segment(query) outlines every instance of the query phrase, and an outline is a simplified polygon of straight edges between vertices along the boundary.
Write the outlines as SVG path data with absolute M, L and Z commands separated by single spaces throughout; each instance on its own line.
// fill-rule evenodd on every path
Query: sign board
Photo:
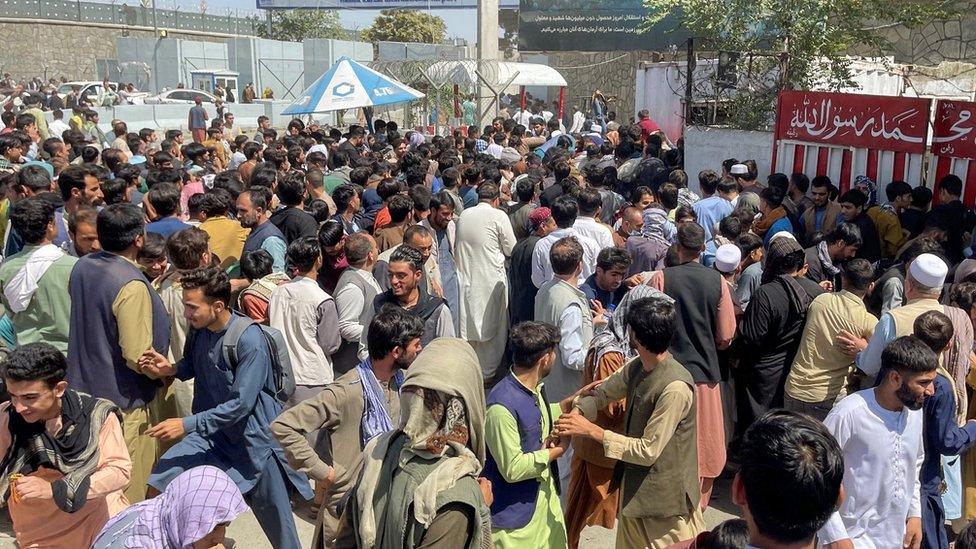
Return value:
M 777 138 L 821 145 L 841 145 L 854 148 L 882 150 L 918 154 L 925 153 L 929 116 L 930 100 L 926 99 L 823 92 L 795 91 L 780 92 L 776 130 Z
M 376 9 L 444 9 L 477 8 L 477 0 L 256 0 L 256 8 L 269 10 L 284 9 Z M 499 8 L 506 9 L 516 9 L 520 6 L 518 0 L 499 0 Z
M 648 13 L 641 0 L 521 0 L 519 11 L 519 50 L 524 51 L 613 51 L 658 50 L 683 43 L 688 36 L 687 32 L 680 29 L 677 23 L 677 14 L 671 14 L 651 30 L 643 28 Z
M 976 111 L 976 103 L 959 101 L 946 101 L 940 100 L 937 105 L 933 128 L 932 147 L 932 155 L 968 159 L 976 159 L 976 120 L 973 120 L 973 115 Z

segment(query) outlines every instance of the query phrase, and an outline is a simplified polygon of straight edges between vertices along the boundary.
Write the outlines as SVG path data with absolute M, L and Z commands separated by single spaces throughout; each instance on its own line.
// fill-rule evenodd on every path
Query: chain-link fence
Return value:
M 172 2 L 174 9 L 165 9 L 159 6 L 155 9 L 145 4 L 132 5 L 121 2 L 104 3 L 75 0 L 0 0 L 0 17 L 12 19 L 41 19 L 147 27 L 156 27 L 174 30 L 188 30 L 241 35 L 256 35 L 256 28 L 264 24 L 255 11 L 227 9 L 220 13 L 203 13 L 179 9 L 178 5 Z
M 452 124 L 455 118 L 454 96 L 454 85 L 458 86 L 459 97 L 461 101 L 472 96 L 477 99 L 476 104 L 490 118 L 497 113 L 499 97 L 491 92 L 491 87 L 500 94 L 506 82 L 500 82 L 500 69 L 497 61 L 480 61 L 472 59 L 441 60 L 436 59 L 416 60 L 373 61 L 368 64 L 373 69 L 417 89 L 426 95 L 425 99 L 415 104 L 412 110 L 417 122 L 434 125 L 443 125 Z M 485 93 L 479 93 L 479 88 L 484 82 L 488 82 Z

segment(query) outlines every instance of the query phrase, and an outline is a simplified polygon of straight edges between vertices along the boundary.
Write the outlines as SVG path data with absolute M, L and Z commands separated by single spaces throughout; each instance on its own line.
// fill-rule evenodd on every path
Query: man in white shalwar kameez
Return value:
M 508 215 L 498 208 L 499 198 L 499 187 L 493 183 L 483 183 L 478 188 L 479 205 L 463 211 L 457 223 L 455 254 L 460 284 L 460 337 L 468 342 L 475 350 L 486 381 L 494 379 L 502 360 L 507 341 L 508 319 L 508 288 L 505 261 L 512 253 L 516 240 Z
M 918 337 L 911 335 L 900 337 L 887 344 L 881 356 L 880 382 L 877 386 L 854 393 L 841 400 L 826 417 L 824 424 L 835 438 L 844 456 L 845 469 L 843 482 L 846 498 L 819 532 L 819 548 L 832 549 L 854 548 L 858 549 L 919 548 L 922 536 L 919 472 L 924 459 L 922 407 L 925 399 L 933 394 L 938 358 Z

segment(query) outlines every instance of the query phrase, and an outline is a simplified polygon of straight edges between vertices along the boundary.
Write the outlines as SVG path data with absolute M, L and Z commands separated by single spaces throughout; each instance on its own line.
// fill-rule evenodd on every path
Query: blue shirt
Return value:
M 814 232 L 821 232 L 826 213 L 826 206 L 820 208 L 814 207 L 814 219 L 815 223 Z M 799 218 L 799 222 L 801 227 L 805 232 L 806 229 L 802 214 Z
M 698 222 L 703 228 L 705 232 L 706 250 L 712 255 L 714 255 L 715 249 L 713 238 L 713 228 L 724 218 L 732 214 L 733 210 L 732 203 L 718 196 L 713 196 L 701 200 L 693 204 L 692 208 L 695 211 Z
M 276 236 L 272 236 L 265 239 L 261 244 L 260 248 L 268 252 L 271 256 L 273 260 L 273 271 L 284 273 L 286 266 L 286 246 L 285 241 L 281 238 Z
M 189 110 L 189 130 L 198 129 L 206 129 L 208 116 L 204 106 L 196 105 Z
M 183 222 L 174 216 L 171 216 L 146 224 L 146 232 L 153 232 L 159 234 L 168 239 L 173 234 L 181 230 L 192 227 L 190 225 Z
M 628 289 L 626 285 L 622 284 L 616 291 L 605 290 L 599 287 L 595 278 L 597 274 L 593 273 L 579 287 L 580 291 L 586 296 L 588 300 L 598 300 L 607 311 L 618 304 Z
M 860 370 L 873 377 L 877 375 L 881 368 L 881 356 L 885 346 L 895 338 L 896 330 L 894 320 L 888 312 L 881 316 L 869 341 L 868 346 L 857 355 L 856 360 L 856 365 Z
M 472 208 L 478 205 L 479 201 L 476 188 L 465 185 L 462 185 L 459 189 L 459 194 L 462 199 L 464 208 Z
M 288 466 L 283 450 L 271 434 L 270 425 L 283 409 L 271 392 L 274 386 L 269 348 L 261 329 L 255 324 L 246 329 L 238 342 L 238 365 L 233 370 L 224 360 L 220 347 L 227 328 L 217 333 L 206 329 L 194 331 L 187 354 L 176 366 L 178 378 L 182 380 L 195 379 L 192 414 L 182 420 L 187 436 L 169 451 L 160 463 L 193 459 L 192 451 L 202 449 L 230 468 L 225 469 L 244 494 L 253 488 L 270 457 L 276 456 L 293 481 L 303 479 Z M 312 496 L 307 479 L 295 485 L 303 495 Z M 231 322 L 243 321 L 244 317 L 234 313 Z
M 792 234 L 793 230 L 793 226 L 788 217 L 782 217 L 772 224 L 765 234 L 763 241 L 764 245 L 764 248 L 768 248 L 769 242 L 774 235 L 782 231 L 786 231 Z
M 925 455 L 920 474 L 921 492 L 936 495 L 940 494 L 943 477 L 941 455 L 956 456 L 966 451 L 976 443 L 976 423 L 968 422 L 962 428 L 956 424 L 956 405 L 952 385 L 943 375 L 937 375 L 934 382 L 935 390 L 933 395 L 925 399 L 923 410 L 924 416 L 924 443 Z

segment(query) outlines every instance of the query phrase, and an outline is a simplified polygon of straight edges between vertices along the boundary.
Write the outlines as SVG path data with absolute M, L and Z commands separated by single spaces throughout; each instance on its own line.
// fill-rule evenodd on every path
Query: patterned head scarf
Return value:
M 424 135 L 419 132 L 414 132 L 410 135 L 409 142 L 409 146 L 410 150 L 416 150 L 417 147 L 422 144 L 426 141 Z
M 230 522 L 249 509 L 236 485 L 222 470 L 212 466 L 199 466 L 184 472 L 175 478 L 162 494 L 153 499 L 133 505 L 108 522 L 103 529 L 104 533 L 113 532 L 113 525 L 130 518 L 134 512 L 139 516 L 121 532 L 114 534 L 125 538 L 123 548 L 136 549 L 151 547 L 191 549 L 194 543 L 211 533 L 218 525 Z
M 668 212 L 653 205 L 644 209 L 642 214 L 644 223 L 642 233 L 645 238 L 655 239 L 669 245 L 673 242 L 676 236 L 676 228 L 672 222 L 668 219 Z
M 627 292 L 615 309 L 605 330 L 594 336 L 591 342 L 591 346 L 595 351 L 594 364 L 598 363 L 604 355 L 610 352 L 620 353 L 626 360 L 637 354 L 631 348 L 629 338 L 629 330 L 626 321 L 626 317 L 633 303 L 641 298 L 652 298 L 663 299 L 673 303 L 673 298 L 651 286 L 640 284 Z
M 852 184 L 852 189 L 858 189 L 868 197 L 867 206 L 875 205 L 877 201 L 877 185 L 875 181 L 868 177 L 863 175 L 858 175 L 854 180 Z

